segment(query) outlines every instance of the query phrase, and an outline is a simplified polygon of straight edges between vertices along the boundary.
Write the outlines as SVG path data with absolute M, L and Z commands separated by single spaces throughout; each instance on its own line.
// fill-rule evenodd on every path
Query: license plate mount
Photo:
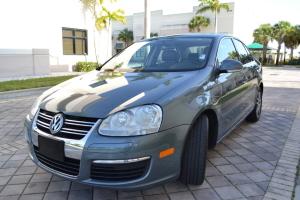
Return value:
M 64 141 L 53 138 L 50 138 L 40 135 L 38 137 L 39 150 L 40 154 L 44 155 L 50 158 L 63 162 L 65 161 L 65 154 L 64 149 L 65 143 Z

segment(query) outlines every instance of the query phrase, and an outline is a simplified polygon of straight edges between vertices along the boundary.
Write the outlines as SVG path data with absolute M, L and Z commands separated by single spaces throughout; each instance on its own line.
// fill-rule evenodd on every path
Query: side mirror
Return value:
M 220 68 L 219 69 L 219 73 L 230 73 L 239 71 L 243 68 L 243 64 L 240 61 L 232 59 L 227 59 L 223 61 Z

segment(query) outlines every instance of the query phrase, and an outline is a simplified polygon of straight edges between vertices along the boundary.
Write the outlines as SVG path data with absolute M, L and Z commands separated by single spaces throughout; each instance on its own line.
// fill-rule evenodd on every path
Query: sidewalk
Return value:
M 295 186 L 296 173 L 300 154 L 300 69 L 278 68 L 268 68 L 264 69 L 264 85 L 263 108 L 261 119 L 256 123 L 243 122 L 217 146 L 208 152 L 206 175 L 204 184 L 200 186 L 186 185 L 176 181 L 147 190 L 128 193 L 88 186 L 65 180 L 51 174 L 35 166 L 27 156 L 26 143 L 23 137 L 23 128 L 24 118 L 28 113 L 37 95 L 12 99 L 0 100 L 0 199 L 29 199 L 33 200 L 68 199 L 107 200 L 111 199 L 160 200 L 170 199 L 175 200 L 187 200 L 202 199 L 206 200 L 233 199 L 265 200 L 274 199 L 283 200 L 292 198 Z M 296 192 L 296 199 L 300 198 L 300 193 Z

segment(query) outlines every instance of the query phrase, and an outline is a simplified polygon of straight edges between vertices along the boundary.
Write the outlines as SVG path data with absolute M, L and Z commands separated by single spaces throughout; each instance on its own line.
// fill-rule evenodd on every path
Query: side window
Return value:
M 254 61 L 255 60 L 247 47 L 244 45 L 246 51 L 248 55 L 248 59 L 251 61 Z
M 222 40 L 219 46 L 217 58 L 218 58 L 219 66 L 220 66 L 222 62 L 226 59 L 233 59 L 238 60 L 238 56 L 234 46 L 231 40 L 232 39 L 225 39 L 223 40 Z
M 250 53 L 248 53 L 250 52 L 246 50 L 244 46 L 240 41 L 233 39 L 234 43 L 236 47 L 242 63 L 245 64 L 249 62 L 253 61 L 253 59 Z

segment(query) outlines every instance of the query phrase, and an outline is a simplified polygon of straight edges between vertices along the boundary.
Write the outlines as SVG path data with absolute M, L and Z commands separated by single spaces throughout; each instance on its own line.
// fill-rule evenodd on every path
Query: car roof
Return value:
M 162 39 L 169 38 L 195 38 L 199 37 L 206 38 L 215 38 L 220 40 L 221 38 L 226 37 L 232 37 L 236 38 L 234 36 L 227 34 L 220 34 L 204 33 L 191 33 L 187 34 L 181 34 L 171 35 L 161 36 L 145 39 L 139 41 L 150 41 Z

